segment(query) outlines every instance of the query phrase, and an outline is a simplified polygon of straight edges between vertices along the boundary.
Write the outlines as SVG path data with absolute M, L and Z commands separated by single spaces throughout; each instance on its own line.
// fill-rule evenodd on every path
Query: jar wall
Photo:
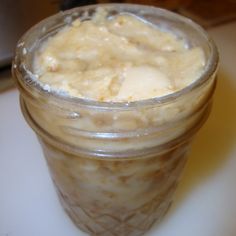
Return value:
M 180 179 L 181 174 L 186 162 L 186 154 L 189 148 L 189 144 L 185 143 L 160 155 L 145 156 L 141 159 L 131 160 L 124 159 L 108 160 L 91 159 L 86 156 L 73 155 L 50 145 L 40 138 L 41 144 L 60 200 L 64 208 L 76 225 L 91 235 L 99 235 L 103 236 L 112 235 L 123 236 L 142 235 L 151 227 L 154 222 L 160 221 L 169 207 L 173 199 L 173 195 Z

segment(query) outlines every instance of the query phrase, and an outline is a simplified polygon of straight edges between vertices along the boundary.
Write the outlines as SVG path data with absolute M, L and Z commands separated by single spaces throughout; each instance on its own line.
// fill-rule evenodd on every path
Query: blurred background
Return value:
M 0 91 L 4 90 L 12 86 L 12 82 L 10 79 L 10 70 L 9 70 L 15 47 L 17 41 L 26 30 L 39 21 L 48 16 L 56 13 L 61 10 L 65 10 L 84 5 L 100 3 L 131 3 L 151 5 L 168 9 L 179 13 L 189 17 L 196 21 L 206 28 L 214 26 L 231 20 L 236 19 L 236 0 L 156 0 L 99 0 L 34 0 L 36 1 L 28 0 L 0 0 Z

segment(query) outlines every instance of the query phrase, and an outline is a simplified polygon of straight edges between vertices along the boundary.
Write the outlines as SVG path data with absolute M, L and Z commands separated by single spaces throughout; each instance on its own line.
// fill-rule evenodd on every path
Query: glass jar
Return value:
M 131 236 L 143 235 L 155 222 L 159 222 L 167 211 L 171 203 L 182 172 L 186 162 L 186 154 L 189 148 L 192 138 L 208 117 L 210 111 L 215 84 L 215 78 L 218 62 L 218 55 L 215 45 L 203 29 L 189 19 L 165 10 L 147 6 L 128 4 L 107 4 L 82 7 L 59 13 L 42 21 L 28 31 L 18 43 L 12 69 L 14 77 L 20 93 L 21 108 L 25 118 L 37 135 L 42 146 L 58 195 L 65 210 L 78 227 L 91 235 L 112 236 Z M 36 76 L 32 73 L 33 59 L 35 53 L 45 40 L 53 35 L 64 26 L 69 24 L 75 19 L 87 20 L 92 17 L 98 6 L 104 7 L 110 16 L 125 12 L 134 14 L 156 25 L 162 30 L 174 33 L 177 37 L 185 40 L 188 47 L 198 46 L 203 49 L 206 60 L 205 68 L 200 78 L 180 91 L 161 97 L 126 103 L 122 102 L 101 102 L 71 97 L 51 91 L 37 82 Z

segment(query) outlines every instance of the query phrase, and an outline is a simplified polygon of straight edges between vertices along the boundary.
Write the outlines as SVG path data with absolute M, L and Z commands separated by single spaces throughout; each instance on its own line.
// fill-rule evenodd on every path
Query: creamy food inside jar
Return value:
M 193 136 L 205 121 L 209 113 L 215 85 L 215 74 L 217 69 L 218 57 L 214 44 L 199 26 L 185 18 L 165 10 L 152 7 L 126 4 L 107 4 L 109 5 L 91 6 L 77 8 L 55 15 L 41 22 L 27 32 L 18 43 L 15 59 L 13 63 L 13 74 L 21 93 L 21 103 L 23 114 L 30 125 L 36 132 L 44 151 L 53 180 L 64 208 L 78 227 L 91 235 L 142 235 L 156 222 L 162 218 L 170 205 L 177 185 L 186 161 L 186 153 Z M 72 37 L 74 32 L 81 32 L 76 35 L 77 41 Z M 171 79 L 174 75 L 177 78 L 174 83 Z

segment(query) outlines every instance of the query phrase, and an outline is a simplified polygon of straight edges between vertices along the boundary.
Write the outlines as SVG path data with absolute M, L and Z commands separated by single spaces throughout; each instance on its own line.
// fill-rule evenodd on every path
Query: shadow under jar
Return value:
M 59 197 L 64 208 L 70 217 L 79 228 L 91 235 L 112 236 L 134 236 L 143 235 L 154 223 L 159 222 L 167 211 L 171 203 L 182 172 L 186 162 L 186 155 L 192 138 L 208 117 L 210 111 L 215 84 L 215 77 L 218 61 L 218 55 L 214 44 L 203 29 L 188 19 L 163 9 L 146 6 L 127 4 L 108 4 L 102 5 L 108 12 L 108 16 L 125 12 L 132 13 L 156 25 L 160 28 L 171 32 L 184 39 L 189 47 L 198 46 L 203 49 L 207 61 L 201 77 L 180 91 L 161 97 L 126 103 L 100 102 L 65 96 L 52 91 L 48 92 L 40 85 L 32 72 L 34 54 L 48 37 L 52 36 L 64 26 L 78 18 L 84 20 L 92 17 L 98 5 L 82 7 L 59 13 L 42 21 L 28 31 L 18 43 L 12 69 L 14 77 L 20 91 L 21 108 L 25 118 L 37 135 L 42 147 Z

